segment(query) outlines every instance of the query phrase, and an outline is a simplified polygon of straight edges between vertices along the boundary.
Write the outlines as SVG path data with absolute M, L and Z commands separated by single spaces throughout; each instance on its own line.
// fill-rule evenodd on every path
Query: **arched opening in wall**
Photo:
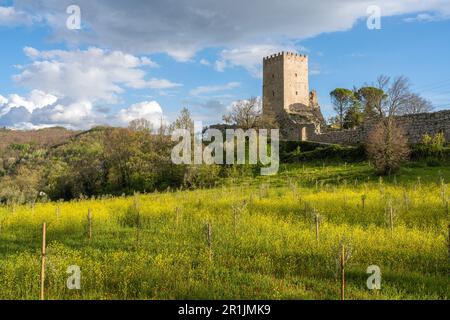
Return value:
M 306 127 L 302 127 L 301 130 L 301 141 L 307 141 L 307 129 Z

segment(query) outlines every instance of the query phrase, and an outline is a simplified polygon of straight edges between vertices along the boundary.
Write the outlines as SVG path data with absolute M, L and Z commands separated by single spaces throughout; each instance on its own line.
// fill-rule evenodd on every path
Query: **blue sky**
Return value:
M 377 1 L 382 13 L 380 30 L 369 30 L 366 25 L 367 15 L 366 9 L 373 1 L 362 4 L 353 0 L 325 1 L 319 5 L 312 1 L 286 1 L 285 7 L 267 11 L 244 7 L 240 12 L 221 2 L 199 0 L 184 8 L 181 2 L 173 0 L 164 3 L 131 1 L 125 6 L 119 1 L 96 1 L 95 6 L 86 1 L 80 1 L 82 30 L 69 30 L 64 26 L 69 15 L 64 11 L 71 2 L 51 0 L 43 1 L 0 1 L 0 38 L 2 42 L 0 53 L 0 125 L 18 128 L 35 128 L 54 125 L 62 125 L 73 128 L 86 128 L 98 124 L 124 125 L 134 117 L 145 117 L 155 122 L 162 118 L 173 120 L 182 107 L 188 107 L 196 118 L 207 123 L 219 122 L 233 101 L 261 95 L 262 82 L 260 69 L 263 56 L 283 50 L 297 51 L 309 55 L 310 71 L 310 89 L 317 89 L 322 110 L 326 117 L 333 115 L 328 93 L 337 87 L 351 87 L 373 82 L 380 73 L 391 76 L 404 75 L 410 79 L 413 90 L 431 101 L 437 110 L 450 108 L 450 6 L 447 1 L 428 2 L 412 0 L 398 1 L 395 6 L 388 1 Z M 244 14 L 246 10 L 255 16 L 250 18 Z

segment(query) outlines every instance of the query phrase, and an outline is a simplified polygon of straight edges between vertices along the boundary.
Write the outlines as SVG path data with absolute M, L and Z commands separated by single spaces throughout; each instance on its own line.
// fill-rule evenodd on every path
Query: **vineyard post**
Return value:
M 365 209 L 365 204 L 366 196 L 364 193 L 364 196 L 363 194 L 361 198 L 362 202 L 362 210 L 364 213 Z
M 92 236 L 92 211 L 89 207 L 88 212 L 88 217 L 87 215 L 88 221 L 88 239 L 91 240 Z
M 394 226 L 393 217 L 393 210 L 392 203 L 390 203 L 389 206 L 389 214 L 390 228 L 392 234 Z
M 209 257 L 211 263 L 212 261 L 212 227 L 210 222 L 208 222 L 206 226 L 207 232 L 207 243 L 209 251 Z
M 45 275 L 46 255 L 46 223 L 44 222 L 42 226 L 42 243 L 41 262 L 41 281 L 40 300 L 44 300 L 45 296 Z
M 341 299 L 342 301 L 345 300 L 345 246 L 346 245 L 342 244 L 340 260 L 341 274 Z
M 305 220 L 307 219 L 308 211 L 308 206 L 306 202 L 304 204 L 304 216 Z
M 176 211 L 176 229 L 178 229 L 179 221 L 179 209 L 177 206 Z
M 140 236 L 140 228 L 141 222 L 140 211 L 141 210 L 137 209 L 137 213 L 136 222 L 137 222 L 136 227 L 136 238 L 137 246 L 139 246 Z
M 234 232 L 234 236 L 236 239 L 237 229 L 237 208 L 235 207 L 233 207 L 233 224 Z
M 140 207 L 138 195 L 140 195 L 136 192 L 135 191 L 133 201 L 133 205 L 136 215 L 136 221 L 135 219 L 136 227 L 136 249 L 139 245 L 140 237 L 140 226 L 141 222 L 140 211 Z
M 315 217 L 316 231 L 316 240 L 318 244 L 319 242 L 319 215 L 316 211 L 315 213 Z

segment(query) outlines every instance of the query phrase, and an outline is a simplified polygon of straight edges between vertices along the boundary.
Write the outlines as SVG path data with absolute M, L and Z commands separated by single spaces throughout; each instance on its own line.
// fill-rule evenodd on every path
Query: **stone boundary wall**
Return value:
M 446 142 L 450 142 L 450 110 L 444 110 L 432 113 L 425 113 L 410 115 L 396 117 L 397 124 L 403 127 L 410 143 L 420 143 L 424 134 L 428 134 L 433 135 L 443 131 Z M 308 126 L 305 130 L 308 130 L 307 140 L 313 142 L 317 142 L 350 145 L 365 142 L 374 124 L 373 122 L 368 122 L 355 129 L 339 131 L 333 131 L 321 133 L 317 133 Z

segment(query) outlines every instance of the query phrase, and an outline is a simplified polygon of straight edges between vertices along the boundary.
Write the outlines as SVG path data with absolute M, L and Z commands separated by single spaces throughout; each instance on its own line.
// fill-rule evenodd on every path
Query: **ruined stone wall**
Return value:
M 397 124 L 403 128 L 410 143 L 417 143 L 421 142 L 423 135 L 428 134 L 433 135 L 440 132 L 443 132 L 447 142 L 450 142 L 450 110 L 439 111 L 439 112 L 400 116 L 396 118 Z M 363 125 L 353 130 L 333 131 L 317 134 L 310 126 L 306 126 L 308 141 L 339 144 L 345 144 L 350 145 L 365 142 L 374 124 L 373 122 L 368 122 Z

